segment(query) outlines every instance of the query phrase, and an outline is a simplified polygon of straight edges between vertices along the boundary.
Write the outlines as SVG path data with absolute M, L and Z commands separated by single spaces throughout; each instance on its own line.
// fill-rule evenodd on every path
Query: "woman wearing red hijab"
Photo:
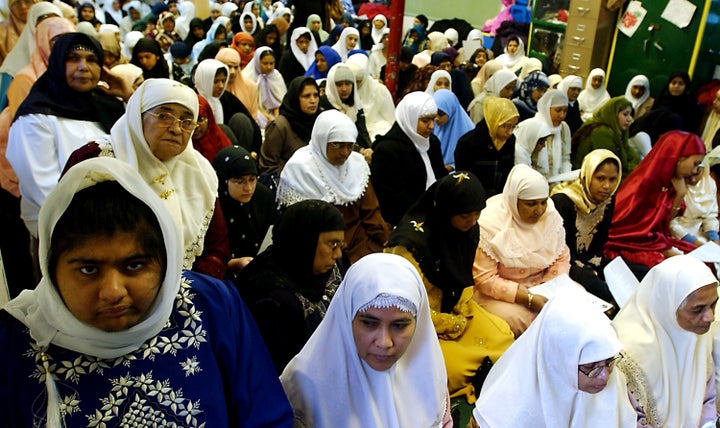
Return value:
M 200 95 L 198 95 L 199 106 L 198 125 L 192 136 L 193 147 L 212 163 L 215 157 L 220 150 L 231 145 L 231 141 L 217 124 L 214 115 L 210 106 L 206 99 Z

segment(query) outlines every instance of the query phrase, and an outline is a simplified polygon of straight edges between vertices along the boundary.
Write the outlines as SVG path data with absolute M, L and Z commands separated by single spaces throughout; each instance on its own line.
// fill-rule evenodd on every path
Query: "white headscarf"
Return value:
M 233 12 L 238 11 L 238 5 L 232 2 L 226 2 L 221 5 L 221 12 L 222 16 L 224 16 L 230 18 Z
M 608 92 L 602 83 L 598 89 L 594 89 L 591 84 L 593 77 L 597 76 L 601 76 L 604 83 L 605 75 L 605 71 L 599 68 L 594 68 L 589 74 L 586 80 L 585 88 L 580 93 L 578 97 L 578 101 L 583 112 L 583 119 L 586 120 L 607 101 L 611 98 Z
M 211 59 L 205 59 L 199 63 L 195 71 L 193 80 L 199 94 L 203 96 L 208 102 L 211 107 L 217 123 L 225 123 L 223 107 L 219 97 L 213 96 L 213 86 L 216 73 L 220 70 L 224 70 L 226 75 L 225 82 L 226 87 L 229 77 L 229 70 L 227 66 L 219 60 Z
M 507 44 L 504 49 L 504 53 L 498 56 L 496 60 L 500 61 L 505 67 L 511 69 L 512 71 L 516 71 L 521 68 L 525 58 L 526 59 L 524 42 L 518 37 L 514 38 L 518 41 L 518 48 L 515 54 L 510 55 L 507 50 Z
M 437 107 L 433 98 L 429 93 L 416 91 L 408 94 L 398 103 L 395 114 L 396 121 L 401 129 L 412 142 L 422 157 L 426 171 L 426 189 L 436 181 L 436 178 L 429 159 L 428 152 L 430 145 L 429 137 L 426 138 L 417 133 L 418 120 L 424 116 L 437 115 Z
M 58 7 L 46 1 L 42 1 L 35 4 L 29 9 L 25 26 L 20 35 L 15 45 L 8 54 L 0 67 L 0 73 L 6 73 L 14 77 L 17 72 L 30 63 L 31 56 L 36 47 L 35 37 L 36 23 L 38 19 L 43 16 L 52 14 L 58 17 L 63 17 L 62 13 Z
M 359 45 L 359 32 L 356 28 L 352 27 L 346 27 L 342 32 L 337 42 L 331 46 L 340 56 L 343 62 L 347 60 L 348 52 L 346 45 L 346 38 L 350 35 L 355 35 L 358 40 Z
M 708 333 L 701 335 L 683 329 L 678 323 L 676 313 L 680 305 L 691 293 L 704 286 L 717 283 L 717 279 L 706 265 L 692 256 L 681 255 L 668 258 L 650 270 L 629 300 L 614 319 L 614 323 L 625 352 L 636 362 L 647 387 L 647 401 L 639 393 L 635 397 L 644 408 L 650 426 L 675 427 L 700 427 L 700 416 L 705 396 L 706 386 L 713 367 L 712 354 L 712 334 Z M 628 388 L 634 392 L 633 378 L 629 376 Z
M 343 165 L 337 167 L 327 160 L 327 145 L 331 142 L 356 142 L 358 133 L 356 126 L 346 115 L 336 110 L 326 110 L 317 117 L 308 146 L 298 149 L 290 158 L 281 172 L 277 193 L 277 200 L 280 205 L 288 206 L 305 199 L 319 199 L 335 205 L 346 205 L 354 203 L 363 195 L 368 184 L 370 172 L 368 164 L 360 153 L 353 151 Z
M 34 290 L 25 290 L 15 299 L 6 304 L 4 309 L 28 327 L 31 335 L 41 349 L 51 344 L 81 353 L 104 359 L 115 358 L 136 350 L 148 339 L 158 334 L 169 319 L 180 283 L 182 248 L 177 227 L 162 201 L 145 183 L 133 166 L 119 160 L 103 157 L 85 160 L 70 168 L 46 199 L 39 213 L 39 254 L 42 279 Z M 49 270 L 49 252 L 52 234 L 59 219 L 70 204 L 75 193 L 103 181 L 117 181 L 127 191 L 150 207 L 161 226 L 167 257 L 167 269 L 157 297 L 143 320 L 129 329 L 118 332 L 107 332 L 84 323 L 76 318 L 65 305 L 57 289 L 51 281 L 52 274 Z
M 130 31 L 125 35 L 124 42 L 121 48 L 122 55 L 128 58 L 132 58 L 132 52 L 135 46 L 140 39 L 144 38 L 143 32 L 138 31 Z
M 448 47 L 449 47 L 448 41 L 444 33 L 437 31 L 433 31 L 428 34 L 427 38 L 430 43 L 430 47 L 427 49 L 432 53 L 439 52 Z
M 361 99 L 358 93 L 356 80 L 352 69 L 344 63 L 338 63 L 331 67 L 328 73 L 325 93 L 328 100 L 333 107 L 345 114 L 354 122 L 357 120 L 357 113 L 362 107 Z M 353 97 L 353 105 L 344 104 L 337 90 L 336 84 L 342 81 L 351 81 L 353 85 L 353 89 L 350 97 Z M 348 75 L 352 77 L 352 81 L 341 76 Z
M 582 291 L 568 290 L 550 300 L 529 327 L 505 352 L 491 370 L 476 401 L 473 415 L 483 428 L 492 428 L 526 426 L 554 428 L 562 427 L 577 428 L 592 426 L 617 427 L 634 427 L 636 423 L 636 414 L 629 402 L 624 378 L 617 368 L 609 374 L 607 386 L 595 395 L 578 389 L 578 366 L 612 358 L 620 352 L 622 346 L 608 318 L 595 307 L 583 302 L 579 295 Z M 513 410 L 509 412 L 506 405 L 512 401 Z
M 377 135 L 383 135 L 389 131 L 395 119 L 395 105 L 392 96 L 387 88 L 369 75 L 369 60 L 367 56 L 361 54 L 357 54 L 348 58 L 346 65 L 352 69 L 356 79 L 356 89 L 362 103 L 363 110 L 366 120 L 366 124 L 370 137 L 373 138 Z
M 444 33 L 445 36 L 448 41 L 449 46 L 454 47 L 457 43 L 459 38 L 459 34 L 457 30 L 453 28 L 448 28 Z
M 562 218 L 555 208 L 553 202 L 549 197 L 549 186 L 545 177 L 527 165 L 519 164 L 513 167 L 508 176 L 502 193 L 488 198 L 486 208 L 482 210 L 479 220 L 480 230 L 480 248 L 495 261 L 512 268 L 522 267 L 543 268 L 553 264 L 566 248 L 564 227 Z M 537 223 L 526 223 L 520 217 L 517 206 L 519 199 L 528 200 L 541 199 L 547 198 L 547 209 Z
M 258 23 L 257 19 L 253 13 L 248 11 L 242 13 L 239 20 L 241 31 L 249 34 L 252 35 L 254 34 L 258 27 Z M 250 17 L 253 23 L 253 27 L 251 31 L 247 31 L 244 26 L 244 20 L 246 16 Z M 249 2 L 248 5 L 252 5 L 252 2 Z
M 571 88 L 575 88 L 582 89 L 582 81 L 581 77 L 573 75 L 569 75 L 564 78 L 560 82 L 557 87 L 558 90 L 567 95 L 567 91 Z M 571 102 L 569 100 L 569 105 L 573 105 L 577 102 L 577 98 Z
M 451 75 L 446 71 L 441 69 L 433 72 L 432 74 L 425 92 L 431 95 L 433 95 L 435 91 L 434 87 L 437 82 L 440 78 L 444 78 L 448 80 L 451 88 L 452 86 L 452 80 Z
M 519 123 L 513 133 L 515 136 L 515 164 L 523 164 L 531 166 L 543 175 L 547 176 L 549 169 L 548 160 L 547 147 L 542 148 L 537 155 L 535 163 L 532 162 L 532 154 L 536 147 L 539 139 L 546 137 L 552 134 L 549 126 L 543 121 L 537 118 L 531 118 Z
M 119 25 L 123 19 L 122 8 L 115 10 L 112 6 L 113 0 L 107 0 L 102 6 L 102 11 L 103 11 L 112 17 L 113 20 Z M 190 3 L 192 2 L 187 2 Z
M 372 25 L 371 36 L 373 40 L 376 45 L 381 43 L 382 37 L 385 33 L 384 30 L 388 28 L 388 24 L 387 19 L 383 14 L 377 14 L 372 20 Z M 374 25 L 374 22 L 377 20 L 384 22 L 384 26 L 378 30 Z
M 206 38 L 197 42 L 192 47 L 192 54 L 191 54 L 193 58 L 199 58 L 202 51 L 206 46 L 212 43 L 215 39 L 218 28 L 221 26 L 226 29 L 226 24 L 230 21 L 228 17 L 223 16 L 219 16 L 214 22 L 206 34 Z
M 538 101 L 536 117 L 545 122 L 552 132 L 552 137 L 546 140 L 546 145 L 549 167 L 548 177 L 551 177 L 561 173 L 569 172 L 572 168 L 570 162 L 571 140 L 571 132 L 569 126 L 566 122 L 562 121 L 559 126 L 554 126 L 550 114 L 550 109 L 554 107 L 568 106 L 568 99 L 566 93 L 556 89 L 549 89 Z
M 148 79 L 137 89 L 128 101 L 126 112 L 115 124 L 111 130 L 111 148 L 115 157 L 128 163 L 136 169 L 154 192 L 162 198 L 173 219 L 182 232 L 183 244 L 185 251 L 183 267 L 187 269 L 191 268 L 196 256 L 202 254 L 205 234 L 213 214 L 217 194 L 218 184 L 217 177 L 210 163 L 198 152 L 194 149 L 190 141 L 183 152 L 166 161 L 161 161 L 152 153 L 144 136 L 142 113 L 163 104 L 176 103 L 188 108 L 193 114 L 194 120 L 197 120 L 199 107 L 196 93 L 184 84 L 168 79 Z
M 650 83 L 648 78 L 644 75 L 635 75 L 631 80 L 626 87 L 625 96 L 632 104 L 634 110 L 636 111 L 650 96 Z M 642 95 L 638 99 L 632 96 L 632 86 L 643 86 L 645 89 Z
M 175 23 L 175 29 L 179 36 L 184 40 L 188 35 L 190 30 L 189 27 L 190 22 L 195 16 L 195 8 L 194 4 L 190 1 L 184 1 L 178 4 L 178 11 L 180 16 L 176 18 Z
M 317 50 L 317 44 L 310 29 L 306 27 L 296 27 L 291 34 L 290 47 L 293 54 L 298 61 L 303 67 L 306 72 L 315 59 L 315 53 Z M 307 52 L 303 53 L 297 45 L 296 43 L 299 37 L 304 34 L 308 34 L 310 38 L 310 43 Z
M 472 100 L 467 109 L 474 124 L 477 123 L 484 119 L 483 106 L 485 99 L 489 96 L 500 97 L 499 92 L 512 82 L 517 82 L 518 78 L 513 72 L 505 68 L 501 68 L 494 73 L 485 83 L 481 92 Z
M 332 300 L 325 317 L 299 354 L 290 361 L 280 378 L 294 411 L 296 421 L 306 426 L 355 428 L 376 427 L 390 428 L 411 427 L 440 427 L 446 410 L 447 378 L 442 354 L 431 319 L 425 288 L 415 268 L 405 259 L 397 255 L 376 253 L 364 257 L 352 265 Z M 405 311 L 408 306 L 416 308 L 416 325 L 414 335 L 404 354 L 390 369 L 380 372 L 371 368 L 360 358 L 353 338 L 352 323 L 357 313 L 369 305 L 373 307 L 396 307 Z
M 527 57 L 522 61 L 520 74 L 518 75 L 518 79 L 521 81 L 525 79 L 531 72 L 536 71 L 543 71 L 543 67 L 542 63 L 539 59 L 532 57 Z
M 270 47 L 264 46 L 255 50 L 253 58 L 245 67 L 242 71 L 243 78 L 248 79 L 252 82 L 257 82 L 258 88 L 259 103 L 264 109 L 269 110 L 279 107 L 287 91 L 287 88 L 281 74 L 276 68 L 267 74 L 263 74 L 260 67 L 261 55 L 267 51 L 273 52 Z

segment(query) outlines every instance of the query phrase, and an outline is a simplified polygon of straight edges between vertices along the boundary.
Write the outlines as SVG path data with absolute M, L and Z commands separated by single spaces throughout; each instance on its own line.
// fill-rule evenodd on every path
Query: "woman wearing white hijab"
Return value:
M 188 35 L 190 30 L 189 26 L 190 22 L 195 16 L 195 7 L 192 1 L 184 1 L 180 3 L 179 2 L 178 7 L 179 17 L 176 18 L 175 23 L 175 30 L 183 41 Z
M 433 95 L 436 90 L 443 89 L 452 89 L 452 78 L 449 72 L 445 70 L 439 69 L 432 73 L 425 92 L 431 95 Z
M 595 111 L 599 109 L 603 104 L 611 98 L 610 95 L 604 86 L 605 75 L 606 75 L 605 71 L 599 68 L 594 68 L 589 74 L 586 80 L 585 88 L 579 93 L 578 100 L 580 106 L 582 119 L 585 121 L 592 117 Z
M 699 246 L 711 240 L 720 245 L 718 214 L 717 186 L 714 178 L 710 176 L 710 166 L 718 163 L 717 152 L 711 152 L 706 156 L 697 173 L 686 180 L 686 191 L 683 201 L 685 205 L 682 214 L 674 217 L 670 220 L 670 232 L 673 237 L 692 243 Z
M 195 71 L 193 80 L 198 93 L 207 100 L 211 107 L 217 123 L 224 124 L 226 121 L 220 97 L 225 90 L 229 77 L 229 69 L 223 62 L 213 59 L 205 59 L 199 63 Z M 225 74 L 223 88 L 220 92 L 215 89 L 215 79 L 221 77 L 223 70 Z
M 369 61 L 367 56 L 360 54 L 350 56 L 345 64 L 352 69 L 356 79 L 356 89 L 362 103 L 363 110 L 366 120 L 366 124 L 369 136 L 373 141 L 376 135 L 383 135 L 389 130 L 394 122 L 395 116 L 395 105 L 388 89 L 369 74 Z
M 325 317 L 303 349 L 289 364 L 280 378 L 293 408 L 295 426 L 364 428 L 369 427 L 399 428 L 404 427 L 446 427 L 451 425 L 447 395 L 447 382 L 442 355 L 431 319 L 426 291 L 414 267 L 402 257 L 390 254 L 373 254 L 363 258 L 351 267 L 332 301 Z
M 629 393 L 637 412 L 637 426 L 668 427 L 714 427 L 717 416 L 715 407 L 714 370 L 712 356 L 713 335 L 707 334 L 714 319 L 714 309 L 718 298 L 717 279 L 705 264 L 692 256 L 680 255 L 668 258 L 650 270 L 629 300 L 614 319 L 614 324 L 623 347 L 623 359 L 618 366 L 627 377 Z
M 548 157 L 546 145 L 547 138 L 552 135 L 552 132 L 547 124 L 541 120 L 533 120 L 534 118 L 519 123 L 513 133 L 515 136 L 515 164 L 524 164 L 530 166 L 537 171 L 547 177 L 549 172 Z
M 355 49 L 359 40 L 359 32 L 356 28 L 350 27 L 346 27 L 341 33 L 339 38 L 337 42 L 331 46 L 340 56 L 343 62 L 347 61 L 348 54 L 351 50 Z
M 369 178 L 370 170 L 363 156 L 358 152 L 352 150 L 358 135 L 354 123 L 344 114 L 336 110 L 327 110 L 319 115 L 316 120 L 309 145 L 298 149 L 290 158 L 281 172 L 277 193 L 277 201 L 280 206 L 286 207 L 302 200 L 311 199 L 322 200 L 333 204 L 340 210 L 346 223 L 345 240 L 347 247 L 343 249 L 343 253 L 352 264 L 369 253 L 380 252 L 389 237 L 390 229 L 381 216 L 378 201 Z
M 467 110 L 472 121 L 476 124 L 484 119 L 484 115 L 483 108 L 485 99 L 489 96 L 493 96 L 497 97 L 510 99 L 518 81 L 517 76 L 512 71 L 502 68 L 498 70 L 485 82 L 481 91 L 470 103 Z
M 66 173 L 41 209 L 39 225 L 41 280 L 34 290 L 26 290 L 3 308 L 10 314 L 0 321 L 0 336 L 4 350 L 0 359 L 8 368 L 0 385 L 4 422 L 14 426 L 84 426 L 100 420 L 113 426 L 129 420 L 146 427 L 156 423 L 167 427 L 180 420 L 190 426 L 227 426 L 230 420 L 242 426 L 290 426 L 292 413 L 251 315 L 235 290 L 219 280 L 182 270 L 183 254 L 181 235 L 166 206 L 131 165 L 111 158 L 95 158 L 79 163 Z M 142 395 L 142 405 L 134 400 Z
M 315 54 L 318 48 L 316 42 L 310 29 L 306 27 L 298 27 L 293 30 L 290 39 L 290 51 L 286 50 L 283 54 L 277 68 L 282 75 L 287 86 L 295 77 L 304 76 L 307 71 L 315 60 Z
M 546 139 L 546 143 L 548 163 L 548 172 L 546 177 L 549 178 L 572 170 L 571 159 L 571 134 L 569 126 L 564 121 L 568 107 L 568 98 L 562 91 L 555 89 L 549 89 L 538 101 L 538 110 L 535 117 L 527 120 L 541 120 L 550 128 L 551 132 L 550 137 Z
M 625 96 L 632 104 L 634 114 L 632 118 L 636 120 L 646 114 L 651 110 L 655 100 L 650 95 L 650 83 L 648 78 L 644 75 L 636 75 L 631 80 L 626 87 Z
M 487 428 L 530 426 L 541 428 L 578 428 L 591 426 L 618 427 L 635 427 L 636 415 L 628 399 L 624 376 L 617 370 L 612 370 L 622 346 L 608 318 L 596 308 L 582 302 L 574 292 L 559 294 L 547 303 L 534 322 L 510 347 L 492 368 L 484 383 L 473 412 L 474 417 L 480 427 Z M 508 411 L 507 403 L 512 403 L 513 410 Z
M 377 14 L 372 20 L 372 24 L 371 36 L 376 46 L 382 42 L 382 38 L 383 34 L 385 34 L 384 30 L 388 29 L 388 25 L 387 18 L 381 14 Z M 377 24 L 376 26 L 376 21 L 383 25 Z
M 332 66 L 328 73 L 327 84 L 324 95 L 320 98 L 320 110 L 335 109 L 347 115 L 356 125 L 359 136 L 357 142 L 360 147 L 362 152 L 369 158 L 372 142 L 366 126 L 366 120 L 361 99 L 357 87 L 357 81 L 351 68 L 347 65 L 343 63 L 339 63 Z
M 495 59 L 501 62 L 504 66 L 514 72 L 518 72 L 523 66 L 526 58 L 523 40 L 516 36 L 511 36 L 507 42 L 503 54 L 500 55 Z
M 268 122 L 274 119 L 278 115 L 278 110 L 287 91 L 286 85 L 281 74 L 274 66 L 274 57 L 272 48 L 264 46 L 255 50 L 253 58 L 245 67 L 242 71 L 243 78 L 248 79 L 252 82 L 258 82 L 258 109 L 257 122 L 260 127 L 264 129 Z M 264 71 L 263 61 L 272 62 L 274 67 L 268 72 Z

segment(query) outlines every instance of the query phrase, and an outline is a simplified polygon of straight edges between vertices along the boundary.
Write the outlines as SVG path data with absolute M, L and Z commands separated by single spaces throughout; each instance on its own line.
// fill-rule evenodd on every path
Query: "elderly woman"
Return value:
M 510 172 L 502 194 L 490 198 L 480 217 L 480 242 L 476 253 L 473 271 L 475 286 L 479 293 L 477 300 L 482 307 L 506 320 L 517 337 L 526 330 L 546 301 L 544 297 L 531 293 L 533 287 L 570 271 L 570 253 L 566 244 L 562 218 L 549 198 L 549 188 L 546 179 L 539 173 L 526 165 L 517 165 Z
M 295 426 L 339 427 L 452 427 L 442 355 L 433 328 L 425 290 L 417 273 L 411 264 L 399 256 L 387 254 L 373 254 L 362 259 L 350 269 L 332 302 L 325 318 L 299 354 L 290 362 L 280 378 L 293 408 Z
M 146 427 L 156 422 L 167 426 L 181 421 L 189 426 L 291 426 L 292 413 L 275 374 L 254 322 L 235 290 L 220 281 L 182 269 L 183 255 L 181 235 L 165 204 L 131 165 L 114 159 L 100 158 L 85 161 L 69 170 L 49 196 L 40 216 L 40 242 L 43 277 L 37 287 L 7 304 L 0 325 L 1 362 L 9 368 L 0 376 L 4 421 L 13 426 L 83 426 L 100 420 L 113 425 L 131 421 Z
M 220 278 L 224 276 L 228 255 L 227 231 L 217 199 L 218 180 L 210 163 L 190 145 L 192 132 L 197 128 L 198 106 L 198 96 L 189 87 L 168 79 L 151 79 L 144 82 L 128 101 L 127 110 L 112 129 L 109 140 L 99 140 L 88 144 L 75 152 L 69 165 L 93 156 L 113 156 L 134 166 L 146 182 L 165 203 L 181 233 L 184 251 L 183 268 L 196 270 Z
M 596 308 L 582 301 L 572 292 L 558 295 L 548 302 L 531 326 L 510 347 L 493 367 L 485 381 L 473 413 L 478 427 L 489 428 L 530 425 L 540 428 L 571 427 L 582 426 L 635 427 L 636 416 L 628 399 L 624 376 L 615 369 L 622 345 L 609 319 Z M 512 403 L 513 411 L 508 411 L 506 403 Z
M 287 364 L 302 348 L 325 316 L 330 301 L 333 297 L 341 281 L 341 274 L 336 262 L 342 257 L 342 249 L 345 245 L 345 223 L 341 213 L 331 203 L 315 200 L 305 200 L 292 205 L 286 209 L 272 231 L 273 245 L 253 259 L 237 276 L 235 283 L 258 324 L 265 343 L 279 375 Z
M 373 153 L 371 167 L 371 180 L 376 191 L 383 218 L 392 225 L 397 225 L 401 218 L 415 201 L 420 198 L 427 188 L 438 179 L 444 177 L 448 172 L 444 166 L 440 142 L 433 132 L 435 119 L 437 115 L 437 107 L 432 96 L 424 92 L 412 92 L 404 97 L 397 107 L 395 115 L 396 120 L 391 129 L 384 136 L 378 136 L 373 146 Z
M 693 257 L 684 255 L 670 258 L 653 267 L 613 321 L 623 347 L 623 358 L 618 366 L 627 378 L 629 396 L 637 412 L 637 427 L 714 427 L 717 416 L 715 404 L 716 397 L 713 361 L 712 357 L 713 337 L 708 333 L 714 318 L 715 306 L 718 300 L 717 279 L 708 266 Z
M 298 149 L 288 161 L 282 171 L 277 192 L 277 200 L 280 206 L 286 207 L 304 199 L 318 199 L 334 204 L 342 213 L 347 228 L 345 234 L 345 257 L 352 264 L 367 254 L 381 251 L 390 234 L 390 227 L 382 218 L 377 198 L 370 180 L 370 170 L 367 163 L 361 154 L 353 150 L 357 136 L 357 130 L 351 120 L 344 114 L 335 110 L 328 110 L 318 116 L 313 129 L 309 145 Z

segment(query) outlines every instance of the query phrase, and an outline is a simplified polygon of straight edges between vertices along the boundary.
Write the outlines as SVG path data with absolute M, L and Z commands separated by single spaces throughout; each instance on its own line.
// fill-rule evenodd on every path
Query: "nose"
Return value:
M 342 250 L 340 246 L 339 245 L 333 249 L 333 251 L 332 256 L 333 260 L 337 260 L 341 258 L 342 256 Z
M 376 346 L 383 349 L 387 349 L 393 347 L 393 341 L 389 331 L 387 327 L 383 327 L 378 330 L 378 333 L 375 342 Z
M 714 321 L 715 315 L 714 316 L 714 311 L 712 308 L 708 308 L 703 314 L 703 320 L 706 322 L 710 322 Z
M 607 381 L 609 377 L 610 373 L 612 369 L 607 366 L 603 366 L 603 367 L 600 373 L 598 374 L 597 379 Z
M 111 269 L 110 271 L 105 274 L 99 290 L 99 300 L 106 302 L 118 302 L 127 295 L 127 290 L 125 286 L 125 282 L 123 276 L 120 272 Z

